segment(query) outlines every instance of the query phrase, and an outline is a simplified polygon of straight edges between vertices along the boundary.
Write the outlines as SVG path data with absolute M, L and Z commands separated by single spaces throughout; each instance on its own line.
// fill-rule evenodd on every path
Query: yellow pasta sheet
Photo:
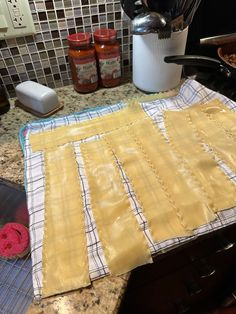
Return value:
M 203 112 L 207 114 L 219 114 L 232 113 L 232 111 L 223 103 L 218 99 L 214 99 L 205 103 L 197 103 L 191 106 L 184 110 L 185 111 L 194 111 Z
M 114 130 L 139 119 L 143 111 L 138 103 L 134 101 L 129 103 L 129 106 L 116 112 L 92 119 L 88 121 L 81 122 L 74 125 L 60 127 L 52 130 L 30 135 L 30 140 L 31 148 L 33 152 L 51 149 L 58 146 L 63 145 L 70 142 L 80 141 L 80 140 L 94 136 L 98 134 L 102 134 Z
M 113 132 L 105 136 L 115 154 L 120 161 L 129 179 L 146 218 L 154 241 L 158 241 L 178 236 L 189 235 L 193 229 L 214 219 L 215 215 L 211 210 L 209 200 L 200 193 L 198 189 L 194 189 L 190 179 L 186 180 L 183 176 L 182 166 L 173 152 L 170 146 L 165 141 L 160 132 L 150 119 L 146 117 L 143 122 L 139 122 L 118 131 Z
M 229 137 L 230 135 L 236 142 L 236 113 L 232 112 L 228 113 L 221 114 L 223 113 L 212 114 L 208 115 L 208 118 L 214 120 L 218 127 L 222 128 L 226 133 Z
M 211 121 L 212 119 L 217 126 L 214 127 L 219 127 L 223 129 L 226 133 L 227 135 L 232 137 L 236 140 L 236 113 L 231 110 L 223 103 L 219 100 L 218 99 L 214 99 L 214 100 L 201 104 L 196 104 L 185 110 L 192 112 L 193 111 L 200 112 L 205 114 L 205 117 L 208 117 Z
M 120 174 L 114 160 L 114 157 L 107 146 L 105 145 L 103 140 L 81 144 L 81 150 L 84 160 L 87 178 L 88 179 L 92 210 L 94 215 L 99 236 L 109 268 L 110 274 L 117 275 L 127 272 L 140 265 L 152 262 L 151 254 L 144 235 L 131 209 L 129 200 L 122 183 Z
M 165 124 L 170 141 L 184 160 L 189 166 L 193 174 L 194 174 L 196 183 L 199 183 L 203 192 L 209 198 L 209 207 L 216 212 L 231 207 L 235 205 L 235 198 L 234 196 L 236 191 L 235 186 L 223 172 L 210 154 L 211 153 L 206 152 L 198 132 L 195 125 L 206 123 L 207 119 L 204 119 L 204 123 L 201 119 L 206 115 L 200 110 L 194 110 L 197 108 L 193 108 L 193 110 L 187 110 L 179 112 L 170 112 L 172 111 L 165 112 Z M 207 134 L 214 132 L 218 132 L 215 125 L 213 129 L 209 130 L 209 123 L 206 127 Z M 193 114 L 195 118 L 193 122 L 191 119 Z
M 221 122 L 221 116 L 217 115 L 214 119 L 210 119 L 207 115 L 201 112 L 190 111 L 189 113 L 191 121 L 195 125 L 201 139 L 212 148 L 212 149 L 219 158 L 226 162 L 231 169 L 236 173 L 236 148 L 235 137 L 230 135 L 230 131 L 228 134 L 222 127 L 218 126 Z
M 148 162 L 150 167 L 155 171 L 156 175 L 160 178 L 164 188 L 169 196 L 169 198 L 173 204 L 184 227 L 189 231 L 191 231 L 197 227 L 210 221 L 215 219 L 216 217 L 210 207 L 211 203 L 204 195 L 200 189 L 194 183 L 194 178 L 191 178 L 191 173 L 187 171 L 183 162 L 174 151 L 169 143 L 164 138 L 158 128 L 149 119 L 143 123 L 130 126 L 130 133 L 142 152 L 144 157 Z M 152 136 L 147 136 L 147 134 L 152 134 Z
M 86 241 L 85 232 L 85 225 L 81 190 L 73 146 L 69 145 L 58 147 L 57 150 L 49 150 L 44 154 L 45 164 L 45 215 L 44 228 L 43 251 L 43 288 L 42 295 L 45 297 L 86 286 L 90 284 Z

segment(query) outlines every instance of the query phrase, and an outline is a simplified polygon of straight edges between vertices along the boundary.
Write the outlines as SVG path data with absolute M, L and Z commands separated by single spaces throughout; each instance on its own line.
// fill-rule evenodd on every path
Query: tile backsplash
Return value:
M 116 29 L 121 46 L 121 58 L 123 75 L 129 75 L 131 64 L 131 38 L 129 25 L 129 21 L 122 19 L 122 15 L 120 1 L 114 0 L 41 0 L 28 0 L 31 10 L 36 30 L 36 34 L 32 36 L 28 36 L 3 40 L 0 40 L 0 84 L 4 85 L 9 97 L 15 97 L 15 86 L 21 82 L 28 80 L 32 80 L 52 88 L 65 86 L 71 84 L 71 76 L 68 61 L 68 54 L 67 35 L 77 32 L 94 32 L 97 28 L 106 27 Z

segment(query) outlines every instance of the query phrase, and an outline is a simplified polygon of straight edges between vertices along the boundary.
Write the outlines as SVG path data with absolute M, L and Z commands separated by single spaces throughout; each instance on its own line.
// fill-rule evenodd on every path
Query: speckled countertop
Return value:
M 125 290 L 129 274 L 127 274 L 117 277 L 106 277 L 93 282 L 90 287 L 71 292 L 58 296 L 45 299 L 38 304 L 32 304 L 28 310 L 28 314 L 50 314 L 54 313 L 61 314 L 86 313 L 116 313 Z M 19 145 L 18 134 L 19 129 L 28 122 L 39 119 L 38 118 L 13 105 L 9 112 L 0 117 L 0 177 L 17 182 L 23 185 L 24 172 L 23 154 Z M 60 101 L 65 107 L 56 113 L 54 117 L 72 113 L 86 108 L 95 107 L 99 105 L 118 103 L 119 101 L 146 95 L 138 90 L 133 84 L 128 81 L 124 81 L 120 86 L 108 89 L 100 89 L 93 93 L 89 94 L 79 94 L 73 90 L 72 86 L 65 87 L 56 89 Z M 14 98 L 10 102 L 14 104 Z
M 22 154 L 18 139 L 18 132 L 21 126 L 25 125 L 28 122 L 40 119 L 26 112 L 19 108 L 15 107 L 5 114 L 0 117 L 0 176 L 19 183 L 23 184 L 23 154 Z M 73 86 L 68 86 L 55 89 L 58 95 L 60 103 L 64 105 L 63 109 L 59 111 L 51 117 L 59 116 L 79 111 L 86 108 L 95 107 L 99 105 L 112 104 L 127 99 L 145 95 L 140 91 L 131 83 L 124 81 L 120 86 L 113 88 L 101 89 L 89 94 L 80 94 L 74 91 Z M 10 102 L 14 104 L 14 98 Z

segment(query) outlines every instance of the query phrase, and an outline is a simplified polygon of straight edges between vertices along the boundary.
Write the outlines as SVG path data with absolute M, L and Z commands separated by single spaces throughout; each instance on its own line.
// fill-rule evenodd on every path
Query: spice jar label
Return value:
M 117 57 L 106 59 L 108 58 L 100 59 L 99 61 L 101 77 L 103 79 L 113 79 L 118 78 L 121 76 L 120 61 L 120 56 L 117 56 Z

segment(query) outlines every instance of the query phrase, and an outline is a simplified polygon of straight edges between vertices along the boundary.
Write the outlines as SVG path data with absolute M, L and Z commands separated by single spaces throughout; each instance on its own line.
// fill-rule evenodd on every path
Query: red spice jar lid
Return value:
M 94 37 L 95 41 L 107 41 L 116 39 L 117 33 L 118 32 L 114 29 L 100 28 L 102 29 L 97 29 L 94 33 Z
M 67 38 L 69 45 L 74 46 L 80 46 L 88 44 L 90 44 L 91 40 L 91 35 L 90 33 L 82 32 L 80 33 L 75 33 L 67 36 Z

